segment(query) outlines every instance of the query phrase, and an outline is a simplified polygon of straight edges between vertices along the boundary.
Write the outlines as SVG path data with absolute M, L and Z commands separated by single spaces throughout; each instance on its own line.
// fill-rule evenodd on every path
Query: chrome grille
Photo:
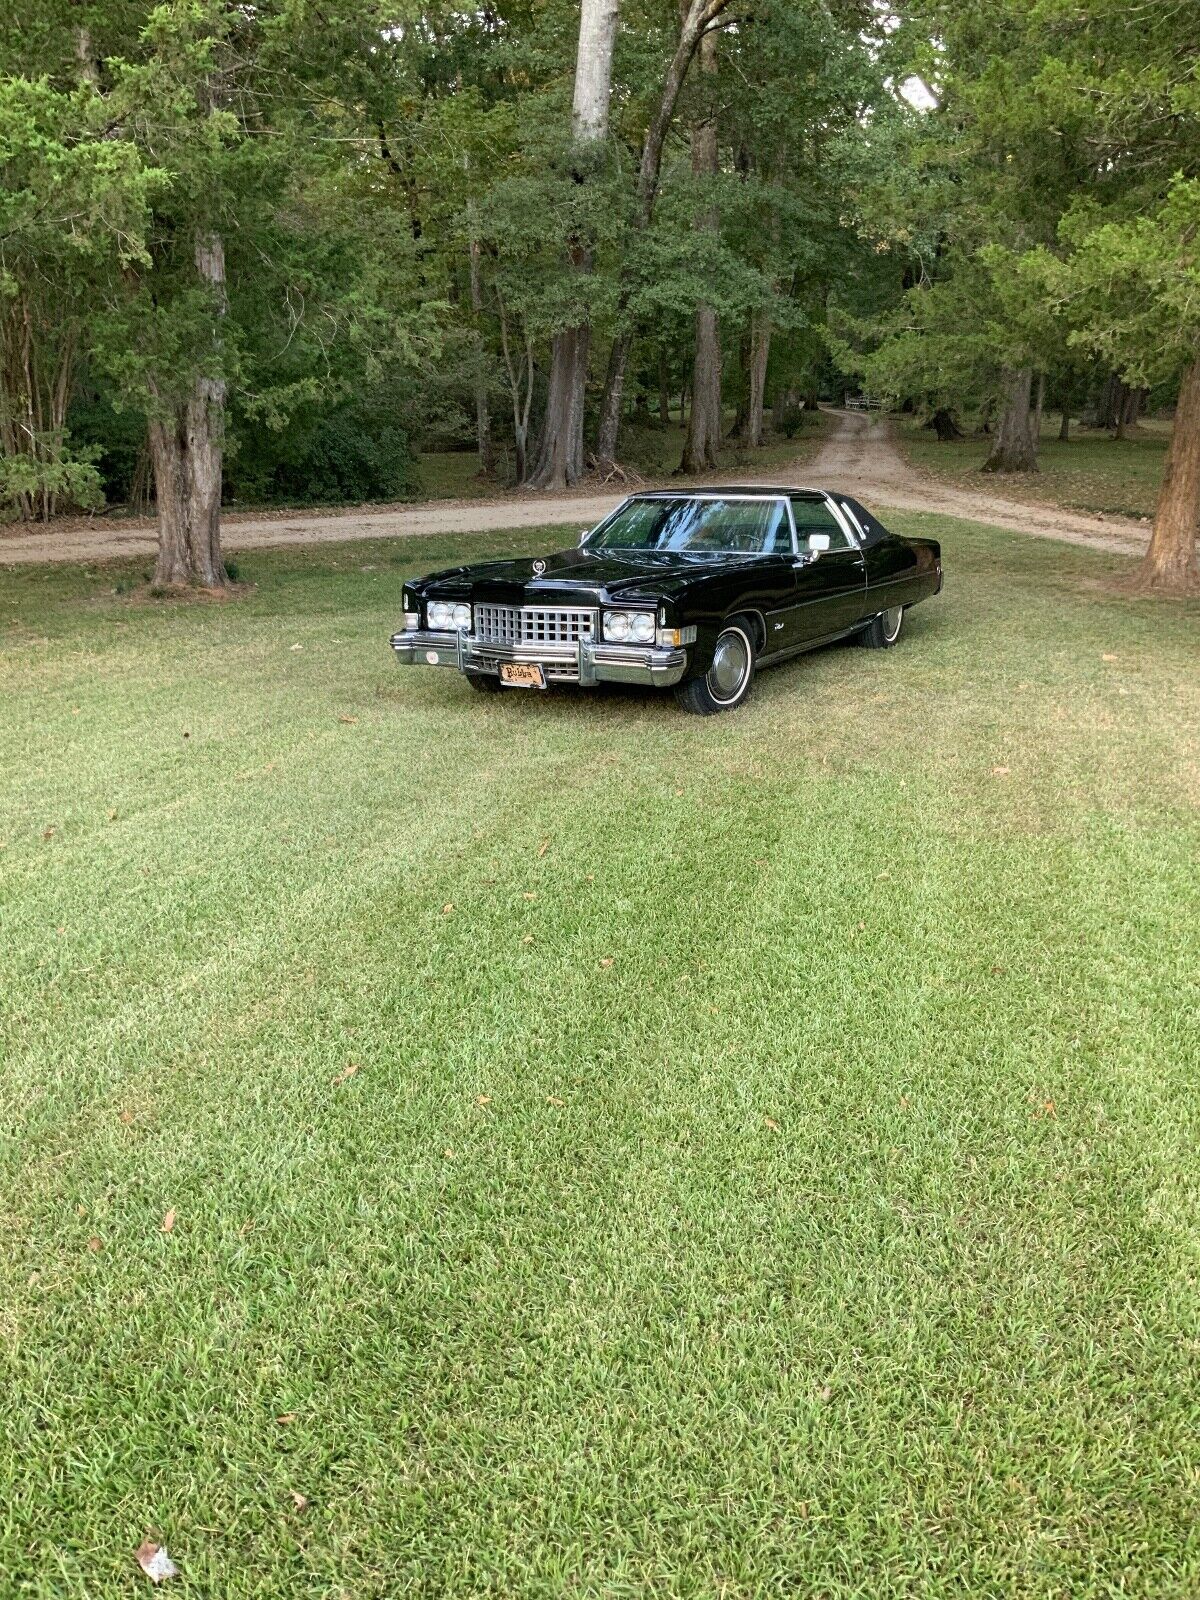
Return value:
M 593 640 L 596 633 L 596 612 L 590 609 L 517 607 L 477 603 L 474 607 L 474 635 L 477 640 L 509 644 L 548 645 L 576 645 L 582 640 Z

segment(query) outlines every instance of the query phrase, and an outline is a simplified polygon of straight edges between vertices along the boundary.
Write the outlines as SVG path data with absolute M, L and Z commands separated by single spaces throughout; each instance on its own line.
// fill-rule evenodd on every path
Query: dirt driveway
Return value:
M 860 414 L 838 412 L 838 428 L 811 463 L 746 482 L 786 480 L 850 492 L 873 507 L 940 512 L 1034 535 L 1139 555 L 1148 541 L 1148 528 L 1131 521 L 1093 518 L 1052 508 L 1019 504 L 989 492 L 961 490 L 922 476 L 907 465 L 890 439 L 886 423 Z M 496 500 L 428 502 L 410 507 L 270 514 L 232 513 L 223 517 L 223 545 L 227 551 L 383 537 L 476 532 L 564 525 L 580 529 L 594 525 L 623 498 L 625 490 L 589 490 L 552 496 L 516 493 Z M 153 556 L 156 546 L 154 522 L 97 519 L 41 528 L 0 530 L 0 566 L 52 562 L 97 562 L 113 558 Z

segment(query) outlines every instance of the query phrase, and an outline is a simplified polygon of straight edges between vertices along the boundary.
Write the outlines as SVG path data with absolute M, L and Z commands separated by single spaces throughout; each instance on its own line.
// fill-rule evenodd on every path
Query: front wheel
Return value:
M 900 635 L 904 613 L 904 606 L 898 605 L 880 613 L 862 631 L 858 636 L 860 642 L 868 648 L 879 649 L 889 649 L 895 645 Z
M 675 692 L 677 703 L 688 713 L 707 716 L 734 709 L 748 697 L 753 680 L 756 661 L 756 653 L 751 625 L 738 617 L 726 623 L 717 640 L 711 665 L 705 675 L 677 686 Z
M 502 685 L 498 675 L 469 672 L 464 674 L 470 686 L 477 691 L 484 693 L 496 693 L 501 690 Z

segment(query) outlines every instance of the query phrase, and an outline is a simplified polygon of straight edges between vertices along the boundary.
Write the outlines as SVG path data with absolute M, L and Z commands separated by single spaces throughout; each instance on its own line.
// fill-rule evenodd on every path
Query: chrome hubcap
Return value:
M 884 611 L 882 620 L 885 637 L 890 641 L 895 639 L 899 632 L 902 620 L 903 612 L 903 606 L 896 606 Z
M 721 635 L 716 646 L 713 663 L 708 675 L 710 688 L 715 698 L 726 700 L 735 697 L 743 685 L 749 666 L 749 653 L 744 639 L 740 633 L 730 631 Z

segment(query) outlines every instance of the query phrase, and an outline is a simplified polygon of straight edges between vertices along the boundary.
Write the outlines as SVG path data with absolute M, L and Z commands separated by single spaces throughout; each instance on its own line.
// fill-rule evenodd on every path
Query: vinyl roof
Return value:
M 660 489 L 632 491 L 628 498 L 718 498 L 727 496 L 777 498 L 781 496 L 820 499 L 833 492 L 809 486 L 765 485 L 760 483 L 705 486 L 701 488 Z

